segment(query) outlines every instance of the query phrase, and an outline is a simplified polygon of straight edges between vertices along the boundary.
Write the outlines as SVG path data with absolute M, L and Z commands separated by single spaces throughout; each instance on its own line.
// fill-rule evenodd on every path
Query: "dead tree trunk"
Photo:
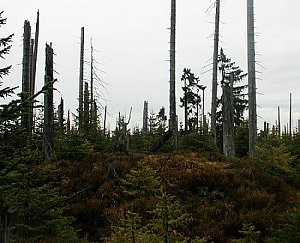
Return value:
M 213 63 L 213 68 L 212 87 L 212 91 L 211 112 L 211 132 L 213 139 L 213 140 L 216 145 L 216 121 L 217 101 L 217 84 L 218 63 L 218 59 L 219 39 L 219 33 L 220 13 L 220 0 L 216 0 L 216 5 L 215 26 L 214 42 Z
M 23 52 L 22 73 L 22 91 L 25 99 L 29 97 L 30 93 L 30 56 L 31 36 L 31 27 L 29 21 L 25 20 L 24 24 L 23 45 Z M 21 123 L 22 127 L 30 131 L 30 110 L 32 110 L 28 107 L 29 108 L 27 112 L 27 114 L 23 114 L 21 119 Z
M 39 30 L 39 10 L 37 13 L 36 29 L 34 43 L 32 63 L 32 68 L 31 85 L 31 94 L 34 94 L 35 92 L 35 88 L 36 72 L 37 58 L 38 52 L 38 48 Z
M 45 159 L 48 160 L 52 160 L 53 156 L 53 150 L 54 146 L 53 137 L 53 119 L 54 115 L 53 104 L 53 83 L 49 85 L 49 82 L 54 82 L 53 77 L 53 52 L 52 45 L 50 42 L 50 45 L 46 44 L 46 64 L 45 71 L 45 85 L 48 85 L 50 87 L 45 91 L 44 96 L 44 145 Z
M 223 92 L 222 99 L 222 107 L 223 129 L 223 150 L 224 154 L 228 157 L 234 157 L 235 153 L 234 148 L 234 118 L 233 97 L 233 78 L 231 73 L 230 78 L 230 83 L 224 83 L 222 87 Z
M 289 111 L 289 135 L 292 136 L 292 93 L 290 93 L 290 101 L 289 108 L 290 106 Z
M 105 106 L 104 117 L 104 123 L 103 127 L 104 137 L 106 134 L 106 126 L 107 112 L 107 106 Z
M 253 0 L 247 0 L 247 33 L 248 51 L 247 49 L 248 55 L 248 81 L 249 115 L 249 156 L 253 157 L 256 153 L 255 152 L 255 147 L 257 143 L 257 121 L 256 98 L 256 79 L 255 56 L 255 43 L 254 34 L 255 36 L 254 29 L 254 5 Z
M 83 87 L 84 83 L 83 79 L 84 73 L 84 27 L 82 27 L 81 30 L 81 37 L 80 56 L 80 61 L 79 80 L 79 105 L 78 114 L 79 130 L 81 130 L 83 126 L 83 115 L 84 117 L 83 110 L 83 91 L 84 93 Z
M 176 63 L 175 55 L 176 55 L 176 7 L 176 0 L 171 0 L 171 21 L 170 42 L 170 98 L 170 112 L 169 129 L 172 131 L 174 138 L 176 144 L 177 138 L 177 123 L 176 106 L 175 85 L 176 75 L 175 71 Z
M 71 133 L 70 132 L 71 127 L 70 116 L 70 110 L 68 110 L 67 121 L 67 134 Z
M 60 129 L 63 133 L 64 129 L 64 102 L 62 98 L 61 97 L 60 105 L 59 103 L 58 110 L 58 121 L 60 128 Z
M 280 110 L 280 106 L 278 106 L 278 136 L 281 137 L 281 123 Z
M 85 82 L 84 89 L 84 106 L 83 117 L 84 131 L 87 132 L 88 132 L 89 128 L 89 120 L 90 116 L 89 109 L 89 91 L 88 82 Z
M 143 133 L 146 134 L 148 133 L 148 102 L 146 101 L 144 101 L 143 117 Z

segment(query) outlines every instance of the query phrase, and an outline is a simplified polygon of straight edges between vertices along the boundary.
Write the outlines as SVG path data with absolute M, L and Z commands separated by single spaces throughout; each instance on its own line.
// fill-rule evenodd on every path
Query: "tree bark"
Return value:
M 171 21 L 170 42 L 170 98 L 170 113 L 169 128 L 172 132 L 174 137 L 174 140 L 177 141 L 177 124 L 176 105 L 175 84 L 176 80 L 176 75 L 175 71 L 176 63 L 176 50 L 176 0 L 171 0 Z
M 255 55 L 254 22 L 254 5 L 253 0 L 247 0 L 247 31 L 248 39 L 247 37 L 248 47 L 248 87 L 249 109 L 249 156 L 252 157 L 256 155 L 255 148 L 257 141 L 257 121 L 256 98 L 256 78 L 255 59 Z
M 49 86 L 49 88 L 45 91 L 44 96 L 44 145 L 45 159 L 48 160 L 52 160 L 53 156 L 54 143 L 53 138 L 53 130 L 54 132 L 53 125 L 54 112 L 53 107 L 53 84 Z M 46 54 L 45 81 L 45 85 L 49 85 L 49 82 L 53 82 L 53 51 L 51 43 L 50 45 L 46 44 Z
M 79 114 L 78 118 L 79 124 L 79 130 L 81 130 L 83 125 L 83 115 L 84 117 L 83 110 L 83 92 L 84 92 L 83 88 L 84 84 L 83 78 L 84 74 L 84 27 L 82 27 L 81 30 L 81 37 L 80 56 L 80 61 L 79 80 L 79 108 L 78 110 Z
M 212 87 L 212 91 L 211 112 L 211 132 L 213 139 L 213 140 L 216 145 L 216 121 L 217 101 L 217 81 L 218 63 L 218 59 L 219 39 L 219 33 L 220 13 L 220 0 L 216 0 L 216 5 L 215 26 L 214 42 L 213 63 L 213 68 Z

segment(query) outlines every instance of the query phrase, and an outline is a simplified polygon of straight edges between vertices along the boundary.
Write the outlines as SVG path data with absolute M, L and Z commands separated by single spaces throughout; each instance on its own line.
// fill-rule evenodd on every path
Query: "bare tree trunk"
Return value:
M 278 136 L 281 137 L 281 123 L 280 110 L 280 106 L 278 106 Z
M 300 119 L 298 119 L 298 134 L 300 134 Z
M 184 85 L 185 89 L 184 94 L 185 99 L 184 100 L 184 111 L 185 125 L 185 129 L 183 130 L 187 131 L 188 129 L 188 114 L 187 99 L 187 92 L 186 88 L 187 88 L 186 82 L 186 78 L 184 81 Z
M 64 129 L 64 102 L 62 98 L 61 97 L 60 105 L 59 103 L 58 110 L 58 121 L 60 128 L 63 133 Z
M 30 56 L 31 36 L 31 29 L 30 22 L 26 20 L 25 20 L 24 24 L 23 45 L 23 58 L 22 67 L 23 65 L 22 72 L 22 91 L 25 97 L 29 97 L 30 93 Z M 21 123 L 22 127 L 28 129 L 26 130 L 30 131 L 30 111 L 28 108 L 28 114 L 23 114 L 22 116 Z
M 255 60 L 255 56 L 254 23 L 254 5 L 253 0 L 247 0 L 247 30 L 248 36 L 247 40 L 248 44 L 248 85 L 249 107 L 249 156 L 252 157 L 256 155 L 255 148 L 257 141 L 257 121 L 256 98 L 256 77 Z
M 44 145 L 45 159 L 48 160 L 52 160 L 53 156 L 53 150 L 54 146 L 53 137 L 53 120 L 54 116 L 53 103 L 53 85 L 50 85 L 48 89 L 45 91 L 44 96 Z M 50 42 L 50 45 L 46 44 L 46 65 L 45 72 L 46 70 L 45 77 L 45 85 L 49 85 L 49 82 L 53 82 L 53 52 L 52 45 Z
M 170 42 L 170 98 L 170 115 L 169 128 L 172 132 L 174 137 L 175 143 L 177 142 L 177 124 L 176 105 L 175 84 L 176 78 L 175 68 L 176 66 L 176 61 L 175 57 L 176 53 L 176 6 L 176 0 L 171 0 L 171 21 Z
M 83 92 L 84 92 L 83 88 L 84 65 L 84 27 L 82 27 L 81 30 L 81 38 L 80 55 L 80 63 L 79 80 L 79 117 L 78 115 L 79 121 L 79 130 L 81 130 L 83 125 L 83 115 L 84 117 L 83 110 Z
M 213 139 L 213 140 L 216 145 L 216 121 L 217 101 L 217 84 L 218 63 L 218 59 L 219 39 L 219 33 L 220 13 L 220 0 L 216 0 L 216 5 L 215 26 L 214 42 L 213 63 L 213 70 L 212 87 L 212 91 L 211 112 L 211 132 Z
M 90 86 L 90 97 L 91 105 L 91 109 L 93 108 L 94 94 L 93 90 L 94 88 L 94 77 L 93 62 L 94 61 L 93 56 L 93 50 L 92 39 L 91 42 L 91 61 L 90 66 L 91 64 L 91 68 L 90 72 L 91 70 L 90 77 L 91 75 L 90 79 L 91 77 Z
M 36 29 L 34 43 L 33 55 L 32 66 L 31 86 L 31 93 L 34 94 L 35 92 L 35 88 L 36 72 L 37 58 L 38 52 L 38 48 L 39 30 L 39 10 L 37 13 Z
M 234 157 L 235 153 L 234 148 L 234 119 L 233 98 L 233 76 L 231 73 L 230 78 L 230 84 L 226 83 L 224 84 L 222 88 L 223 92 L 222 100 L 222 104 L 223 130 L 223 150 L 224 154 L 228 157 Z
M 148 102 L 146 101 L 144 101 L 143 117 L 143 133 L 146 134 L 148 133 Z
M 290 104 L 289 115 L 289 135 L 292 136 L 292 93 L 290 93 L 290 102 L 289 106 Z
M 90 116 L 89 107 L 89 91 L 88 82 L 85 82 L 84 89 L 84 105 L 83 118 L 84 130 L 86 133 L 89 129 L 89 120 Z
M 68 110 L 67 121 L 67 134 L 71 133 L 70 132 L 71 125 L 70 118 L 70 110 Z
M 104 137 L 106 134 L 106 126 L 107 112 L 107 106 L 105 106 L 104 117 L 104 128 L 103 126 Z

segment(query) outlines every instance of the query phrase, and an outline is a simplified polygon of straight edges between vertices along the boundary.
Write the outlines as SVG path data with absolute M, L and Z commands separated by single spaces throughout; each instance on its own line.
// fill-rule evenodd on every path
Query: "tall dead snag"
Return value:
M 292 136 L 292 93 L 290 93 L 290 99 L 289 108 L 290 106 L 289 113 L 289 135 Z
M 31 36 L 31 29 L 30 22 L 26 20 L 25 20 L 24 24 L 23 45 L 23 51 L 22 72 L 22 90 L 24 97 L 25 98 L 29 97 L 30 93 L 30 56 Z M 22 127 L 27 129 L 29 132 L 30 128 L 30 111 L 29 108 L 27 113 L 22 115 L 21 122 Z
M 35 88 L 36 72 L 37 58 L 38 52 L 38 48 L 39 30 L 39 12 L 38 10 L 37 15 L 36 28 L 35 37 L 33 45 L 32 60 L 31 80 L 31 94 L 34 94 L 35 92 Z
M 106 134 L 106 126 L 107 112 L 107 106 L 105 106 L 104 114 L 104 118 L 103 131 L 105 137 Z
M 89 120 L 90 116 L 89 107 L 89 91 L 88 82 L 85 82 L 84 85 L 84 102 L 83 119 L 84 131 L 87 132 L 88 132 L 89 128 Z
M 81 36 L 80 55 L 80 61 L 79 80 L 79 107 L 78 111 L 79 113 L 78 118 L 79 126 L 79 130 L 81 130 L 83 125 L 83 91 L 84 93 L 83 87 L 84 83 L 83 79 L 84 73 L 84 27 L 82 27 L 81 30 Z
M 218 63 L 218 59 L 219 39 L 219 33 L 220 13 L 220 0 L 216 0 L 216 5 L 215 26 L 214 41 L 213 62 L 213 68 L 212 87 L 212 91 L 211 112 L 211 132 L 213 139 L 213 140 L 216 145 L 216 122 L 217 102 L 217 84 Z
M 176 77 L 175 71 L 176 63 L 175 57 L 176 51 L 176 4 L 176 0 L 171 0 L 171 21 L 170 42 L 170 96 L 170 113 L 169 128 L 172 132 L 174 137 L 175 143 L 177 140 L 177 124 L 176 105 L 175 87 Z
M 254 26 L 254 4 L 253 0 L 247 0 L 247 37 L 248 51 L 247 49 L 248 55 L 248 85 L 249 107 L 249 156 L 251 157 L 255 156 L 255 147 L 257 143 L 257 120 L 256 97 L 256 79 L 255 56 L 255 42 L 254 35 L 255 37 Z
M 281 137 L 281 123 L 280 110 L 280 106 L 278 106 L 278 136 Z
M 54 146 L 53 137 L 53 130 L 54 132 L 53 125 L 54 112 L 53 107 L 53 53 L 52 44 L 48 45 L 49 44 L 46 44 L 46 48 L 45 69 L 45 83 L 49 88 L 45 91 L 44 96 L 44 145 L 45 159 L 50 161 L 53 157 L 53 150 Z
M 64 101 L 62 97 L 60 103 L 58 106 L 58 120 L 59 126 L 61 131 L 64 131 Z
M 143 130 L 142 130 L 144 134 L 147 134 L 148 132 L 148 119 L 149 121 L 148 116 L 148 102 L 146 101 L 144 101 L 143 117 Z
M 233 83 L 234 79 L 233 74 L 232 72 L 230 75 L 230 81 L 229 83 L 225 82 L 223 83 L 222 88 L 223 93 L 222 98 L 222 104 L 223 130 L 223 150 L 224 154 L 228 157 L 233 157 L 235 156 L 234 143 L 234 111 L 233 90 Z
M 68 110 L 67 117 L 67 134 L 71 133 L 70 132 L 71 127 L 70 114 L 70 110 Z

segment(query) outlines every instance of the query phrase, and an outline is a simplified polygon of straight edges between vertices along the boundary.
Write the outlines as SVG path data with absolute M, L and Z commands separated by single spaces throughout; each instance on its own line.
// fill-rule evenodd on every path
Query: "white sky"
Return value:
M 1 60 L 1 66 L 12 64 L 13 68 L 10 76 L 4 79 L 5 85 L 14 86 L 21 85 L 22 39 L 24 19 L 28 19 L 31 23 L 33 32 L 35 27 L 36 11 L 40 9 L 40 36 L 37 72 L 37 89 L 43 86 L 44 66 L 44 51 L 46 42 L 52 42 L 55 54 L 54 60 L 58 81 L 56 88 L 60 91 L 55 93 L 56 102 L 62 96 L 65 101 L 65 110 L 70 109 L 74 112 L 77 106 L 79 68 L 80 28 L 85 26 L 86 62 L 90 60 L 89 47 L 91 37 L 96 50 L 95 57 L 99 63 L 98 67 L 103 71 L 98 74 L 107 84 L 107 93 L 99 86 L 100 91 L 105 95 L 101 103 L 108 106 L 111 130 L 115 125 L 115 121 L 119 111 L 124 114 L 128 114 L 130 107 L 133 107 L 132 125 L 142 123 L 143 100 L 148 100 L 150 107 L 156 114 L 163 105 L 168 111 L 169 65 L 169 46 L 170 0 L 88 0 L 54 0 L 50 1 L 32 0 L 11 0 L 1 2 L 1 8 L 4 12 L 3 17 L 7 17 L 7 25 L 1 28 L 0 36 L 15 33 L 12 51 L 5 60 Z M 257 61 L 266 68 L 257 67 L 259 80 L 257 81 L 258 95 L 258 122 L 261 128 L 264 120 L 274 124 L 277 117 L 277 105 L 281 106 L 283 124 L 288 122 L 289 93 L 293 92 L 293 121 L 294 127 L 300 116 L 300 49 L 299 16 L 300 0 L 275 1 L 271 0 L 255 0 L 257 43 Z M 211 73 L 211 66 L 203 67 L 211 63 L 214 27 L 213 23 L 215 10 L 205 12 L 213 2 L 210 0 L 177 0 L 177 58 L 176 62 L 177 94 L 177 105 L 181 94 L 181 76 L 183 68 L 190 68 L 200 79 L 202 84 L 208 86 L 205 99 L 206 111 L 210 111 Z M 229 57 L 247 73 L 246 32 L 246 0 L 222 0 L 221 5 L 221 46 Z M 182 121 L 183 110 L 178 106 L 179 121 Z M 89 79 L 89 68 L 86 64 L 85 79 Z

